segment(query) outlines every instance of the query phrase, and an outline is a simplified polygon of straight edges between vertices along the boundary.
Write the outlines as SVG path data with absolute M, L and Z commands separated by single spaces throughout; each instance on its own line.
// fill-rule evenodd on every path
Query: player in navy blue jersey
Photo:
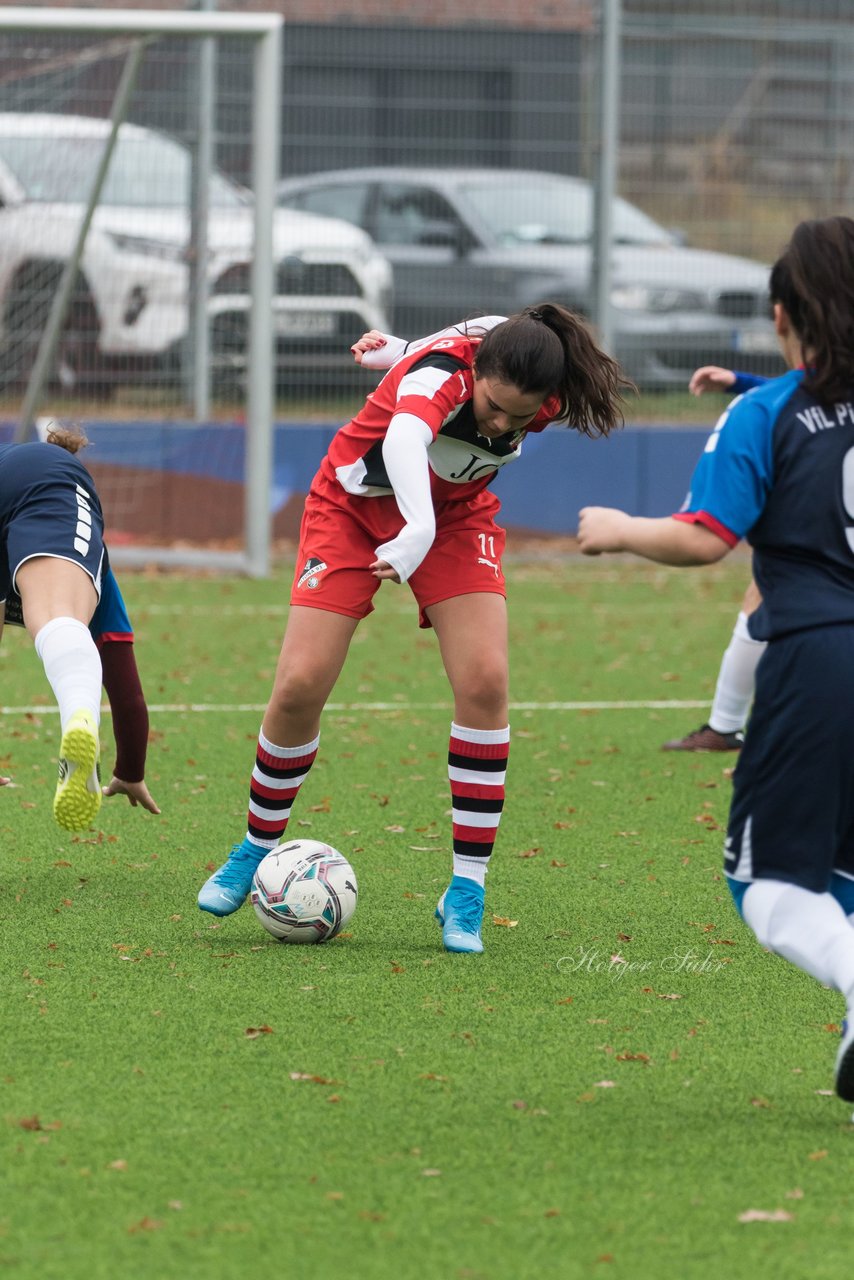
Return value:
M 722 417 L 698 464 L 684 509 L 671 518 L 643 520 L 609 508 L 585 508 L 579 516 L 579 544 L 585 554 L 629 551 L 663 563 L 684 565 L 716 562 L 744 536 L 753 547 L 754 575 L 763 600 L 750 619 L 750 635 L 768 644 L 758 666 L 753 716 L 735 772 L 724 867 L 736 904 L 760 943 L 845 996 L 847 1014 L 836 1064 L 836 1090 L 843 1099 L 854 1101 L 854 715 L 854 365 L 854 220 L 842 216 L 800 223 L 771 273 L 770 288 L 776 332 L 790 372 L 746 394 Z
M 688 752 L 705 751 L 739 751 L 743 745 L 745 725 L 753 698 L 756 668 L 764 648 L 764 643 L 753 639 L 749 633 L 748 618 L 760 604 L 760 594 L 752 580 L 745 593 L 728 646 L 722 657 L 708 721 L 682 737 L 664 742 L 662 749 Z M 710 391 L 727 392 L 737 396 L 765 383 L 766 378 L 716 366 L 703 366 L 694 371 L 689 382 L 689 392 L 698 396 Z
M 5 620 L 25 626 L 32 637 L 59 706 L 61 729 L 59 777 L 53 812 L 58 823 L 70 831 L 87 828 L 100 807 L 99 747 L 100 693 L 103 679 L 115 713 L 118 755 L 116 772 L 103 793 L 128 795 L 130 802 L 158 812 L 143 780 L 148 718 L 132 651 L 132 631 L 117 584 L 105 564 L 102 512 L 90 474 L 73 454 L 86 442 L 82 435 L 57 428 L 51 441 L 62 449 L 47 448 L 42 444 L 0 446 L 0 634 Z

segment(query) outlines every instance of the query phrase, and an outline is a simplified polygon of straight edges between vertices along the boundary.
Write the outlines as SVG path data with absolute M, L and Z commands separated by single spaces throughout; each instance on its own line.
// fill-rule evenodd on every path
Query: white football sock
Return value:
M 488 868 L 488 858 L 473 858 L 454 853 L 453 858 L 453 876 L 468 878 L 478 883 L 481 887 L 485 887 L 485 880 Z
M 57 700 L 63 733 L 71 716 L 80 709 L 90 713 L 98 726 L 100 720 L 100 709 L 102 678 L 101 659 L 88 627 L 82 622 L 70 617 L 59 617 L 51 620 L 40 629 L 34 640 L 36 651 L 43 664 L 46 676 Z
M 709 720 L 710 726 L 719 733 L 731 733 L 744 728 L 753 697 L 756 667 L 766 647 L 766 642 L 754 640 L 748 632 L 747 615 L 742 611 L 738 616 L 729 645 L 723 656 Z
M 854 932 L 842 907 L 830 893 L 815 893 L 788 883 L 772 880 L 759 880 L 752 883 L 745 893 L 742 905 L 743 916 L 761 944 L 785 958 L 824 984 L 843 993 L 849 1006 L 854 1002 Z

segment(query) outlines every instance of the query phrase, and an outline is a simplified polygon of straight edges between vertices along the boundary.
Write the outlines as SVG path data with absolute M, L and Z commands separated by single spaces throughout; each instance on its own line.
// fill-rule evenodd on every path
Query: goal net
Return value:
M 31 439 L 45 419 L 79 424 L 92 442 L 82 457 L 95 479 L 105 510 L 108 546 L 114 562 L 193 563 L 265 575 L 269 563 L 273 400 L 276 378 L 288 372 L 308 376 L 322 321 L 322 295 L 283 296 L 291 276 L 336 269 L 336 244 L 281 225 L 274 203 L 277 174 L 282 19 L 272 14 L 5 8 L 0 16 L 0 439 Z

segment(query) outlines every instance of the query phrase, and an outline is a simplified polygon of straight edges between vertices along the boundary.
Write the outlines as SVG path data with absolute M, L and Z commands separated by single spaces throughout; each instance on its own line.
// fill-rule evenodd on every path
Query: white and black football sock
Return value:
M 506 771 L 509 752 L 510 729 L 484 730 L 465 728 L 452 722 L 449 747 L 448 767 L 453 809 L 453 875 L 469 878 L 483 885 L 504 805 Z
M 255 846 L 272 849 L 280 843 L 289 821 L 292 805 L 316 757 L 319 745 L 319 735 L 310 743 L 294 747 L 280 747 L 269 741 L 261 730 L 259 737 L 256 759 L 251 778 L 247 836 Z

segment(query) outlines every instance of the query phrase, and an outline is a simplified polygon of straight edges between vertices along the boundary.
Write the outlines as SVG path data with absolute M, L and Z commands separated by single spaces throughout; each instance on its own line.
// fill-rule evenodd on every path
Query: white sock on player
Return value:
M 742 610 L 738 616 L 729 645 L 722 659 L 709 721 L 711 728 L 720 733 L 732 733 L 744 728 L 753 698 L 756 667 L 766 647 L 766 642 L 753 640 L 748 631 L 747 616 Z
M 742 903 L 743 916 L 761 944 L 786 959 L 824 984 L 843 993 L 850 1008 L 854 1001 L 854 932 L 842 907 L 830 893 L 815 893 L 789 883 L 764 879 L 753 882 L 747 890 Z
M 102 671 L 100 656 L 88 627 L 80 621 L 70 617 L 58 617 L 45 624 L 35 636 L 35 647 L 57 701 L 63 732 L 72 714 L 84 709 L 92 716 L 96 725 L 100 722 Z

